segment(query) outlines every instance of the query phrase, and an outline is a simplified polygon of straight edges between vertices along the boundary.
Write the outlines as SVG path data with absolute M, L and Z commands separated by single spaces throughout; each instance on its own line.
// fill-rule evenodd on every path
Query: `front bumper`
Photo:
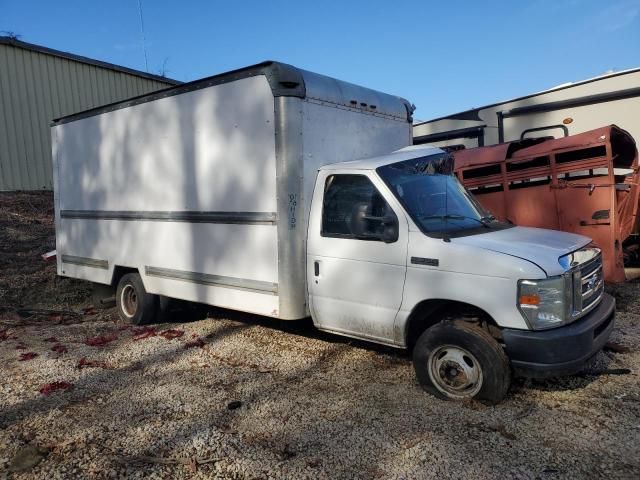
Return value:
M 516 376 L 539 378 L 567 375 L 577 372 L 584 364 L 602 348 L 607 341 L 614 327 L 615 309 L 615 299 L 607 294 L 603 294 L 600 304 L 592 311 L 579 320 L 571 324 L 546 331 L 530 331 L 510 329 L 504 329 L 502 333 L 505 345 L 505 350 L 511 361 L 512 367 Z

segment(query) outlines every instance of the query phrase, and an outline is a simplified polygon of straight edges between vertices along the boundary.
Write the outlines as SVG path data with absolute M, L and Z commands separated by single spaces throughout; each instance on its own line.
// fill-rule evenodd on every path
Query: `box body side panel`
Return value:
M 58 264 L 60 274 L 109 284 L 115 265 L 139 269 L 148 292 L 262 314 L 277 316 L 278 256 L 277 252 L 274 99 L 265 76 L 255 76 L 109 112 L 54 127 L 55 133 L 54 159 L 57 170 L 56 204 Z

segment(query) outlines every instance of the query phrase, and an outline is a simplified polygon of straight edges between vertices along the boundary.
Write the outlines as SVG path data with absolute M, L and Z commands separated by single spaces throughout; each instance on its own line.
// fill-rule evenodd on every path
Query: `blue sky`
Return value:
M 407 98 L 417 105 L 416 119 L 428 119 L 544 89 L 570 81 L 578 81 L 610 71 L 640 66 L 640 0 L 619 0 L 443 1 L 290 1 L 185 1 L 142 0 L 149 70 L 156 74 L 166 61 L 167 76 L 186 81 L 269 59 L 278 60 Z M 0 30 L 20 34 L 22 40 L 143 70 L 145 66 L 137 0 L 65 0 L 52 1 L 0 0 Z

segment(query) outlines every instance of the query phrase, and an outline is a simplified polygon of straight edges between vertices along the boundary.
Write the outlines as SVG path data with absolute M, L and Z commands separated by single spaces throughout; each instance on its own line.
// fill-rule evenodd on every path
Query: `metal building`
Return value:
M 100 61 L 23 42 L 10 37 L 0 37 L 0 191 L 52 189 L 52 172 L 50 131 L 49 124 L 55 118 L 161 89 L 181 83 L 170 79 Z
M 414 123 L 414 144 L 428 143 L 437 146 L 447 146 L 453 149 L 470 148 L 517 140 L 523 138 L 546 136 L 561 137 L 581 133 L 612 124 L 627 130 L 640 144 L 640 68 L 612 73 L 579 82 L 564 84 L 549 90 L 423 122 Z

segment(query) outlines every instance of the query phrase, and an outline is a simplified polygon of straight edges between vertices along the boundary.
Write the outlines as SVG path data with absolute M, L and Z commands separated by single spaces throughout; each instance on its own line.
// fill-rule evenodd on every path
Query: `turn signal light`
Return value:
M 537 295 L 521 295 L 520 298 L 520 304 L 523 305 L 529 305 L 536 306 L 540 304 L 540 297 Z

